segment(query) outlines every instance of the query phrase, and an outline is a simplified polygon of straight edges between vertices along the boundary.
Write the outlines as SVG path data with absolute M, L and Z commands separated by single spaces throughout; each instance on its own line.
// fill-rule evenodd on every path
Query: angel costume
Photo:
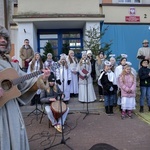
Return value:
M 78 86 L 78 73 L 77 75 L 78 70 L 78 66 L 77 59 L 76 58 L 71 58 L 73 62 L 71 63 L 69 59 L 69 57 L 67 57 L 68 68 L 69 67 L 71 71 L 71 75 L 72 79 L 71 77 L 70 89 L 70 93 L 74 94 L 78 94 L 79 87 Z M 76 61 L 74 60 L 76 59 Z
M 78 71 L 79 69 L 79 74 L 84 77 L 86 75 L 81 71 L 84 69 L 86 69 L 88 72 L 86 76 L 87 76 L 87 80 L 86 78 L 82 79 L 79 76 L 79 96 L 78 98 L 80 102 L 92 102 L 96 100 L 96 97 L 93 85 L 93 83 L 91 75 L 91 64 L 89 61 L 89 65 L 87 62 L 86 64 L 82 63 L 81 62 L 81 66 L 79 62 Z
M 62 85 L 58 85 L 61 91 L 64 91 L 62 92 L 66 95 L 65 96 L 63 100 L 65 101 L 69 101 L 70 99 L 70 84 L 69 86 L 67 82 L 68 82 L 69 79 L 71 82 L 71 72 L 69 68 L 67 68 L 61 64 L 60 63 L 60 67 L 57 69 L 56 70 L 56 80 L 60 80 L 61 84 Z

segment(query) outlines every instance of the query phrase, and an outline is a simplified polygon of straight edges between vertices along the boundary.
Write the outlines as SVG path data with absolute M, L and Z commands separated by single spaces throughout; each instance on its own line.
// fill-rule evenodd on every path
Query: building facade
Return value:
M 85 31 L 91 28 L 95 27 L 100 29 L 100 21 L 104 21 L 104 15 L 99 13 L 99 1 L 97 0 L 68 0 L 63 1 L 61 0 L 45 0 L 44 3 L 40 0 L 36 0 L 36 4 L 34 0 L 26 1 L 22 0 L 18 0 L 18 10 L 17 14 L 13 16 L 13 20 L 17 23 L 17 33 L 18 41 L 16 47 L 17 51 L 16 52 L 17 57 L 19 54 L 19 50 L 23 43 L 24 39 L 29 39 L 30 43 L 34 50 L 40 52 L 42 55 L 43 49 L 47 42 L 50 42 L 54 50 L 55 55 L 58 56 L 61 54 L 63 46 L 68 42 L 70 49 L 79 50 L 83 49 L 83 39 L 85 39 Z
M 111 49 L 113 53 L 114 53 L 118 56 L 122 53 L 126 53 L 128 56 L 128 61 L 130 61 L 135 69 L 137 70 L 138 68 L 138 64 L 139 62 L 136 57 L 138 49 L 142 47 L 142 43 L 144 39 L 148 39 L 150 42 L 150 17 L 149 15 L 150 1 L 146 0 L 109 0 L 104 1 L 100 6 L 100 12 L 106 15 L 105 16 L 105 17 L 103 25 L 103 29 L 107 27 L 108 29 L 101 42 L 105 42 L 112 41 Z
M 133 66 L 137 69 L 138 65 L 138 60 L 136 59 L 136 55 L 138 48 L 142 46 L 142 41 L 146 39 L 150 40 L 149 37 L 150 28 L 149 25 L 150 19 L 149 12 L 150 4 L 149 0 L 85 0 L 46 0 L 42 1 L 40 0 L 36 0 L 36 2 L 33 0 L 18 0 L 17 5 L 15 2 L 13 9 L 13 21 L 11 25 L 11 34 L 12 44 L 14 44 L 14 48 L 16 57 L 19 58 L 19 52 L 20 48 L 23 44 L 24 39 L 28 38 L 30 41 L 30 45 L 33 47 L 34 51 L 39 51 L 42 55 L 43 48 L 46 44 L 46 42 L 50 42 L 54 50 L 56 56 L 59 56 L 65 43 L 69 43 L 70 49 L 79 50 L 84 49 L 84 45 L 83 40 L 88 37 L 85 36 L 85 31 L 91 28 L 99 28 L 100 32 L 107 27 L 109 27 L 105 34 L 101 41 L 102 43 L 112 41 L 111 49 L 112 53 L 119 55 L 122 53 L 126 53 L 128 56 L 128 60 L 132 62 Z

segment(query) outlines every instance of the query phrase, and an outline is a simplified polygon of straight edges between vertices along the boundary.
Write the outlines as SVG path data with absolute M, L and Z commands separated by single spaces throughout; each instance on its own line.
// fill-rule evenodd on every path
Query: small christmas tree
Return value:
M 62 53 L 66 53 L 64 54 L 68 55 L 69 49 L 70 51 L 69 42 L 65 42 L 63 45 L 62 49 Z
M 47 54 L 50 53 L 54 56 L 54 51 L 50 42 L 49 43 L 48 41 L 43 49 L 44 52 L 43 53 L 42 57 L 43 63 L 47 58 Z
M 109 43 L 100 43 L 101 38 L 102 38 L 105 33 L 107 29 L 107 28 L 102 32 L 100 34 L 99 28 L 91 28 L 88 30 L 86 30 L 85 34 L 86 40 L 84 40 L 84 45 L 86 50 L 91 50 L 94 56 L 98 55 L 98 53 L 100 50 L 106 52 L 107 50 L 107 54 L 106 55 L 112 54 L 111 53 L 111 51 L 109 50 L 112 43 L 111 44 L 111 40 Z

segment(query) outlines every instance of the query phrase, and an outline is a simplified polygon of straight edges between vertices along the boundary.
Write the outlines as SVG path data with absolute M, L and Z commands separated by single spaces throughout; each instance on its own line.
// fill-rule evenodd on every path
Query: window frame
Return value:
M 135 4 L 142 4 L 142 0 L 139 1 L 141 2 L 135 2 L 135 0 L 131 0 L 131 2 L 126 2 L 126 0 L 123 0 L 123 2 L 119 2 L 119 0 L 118 1 L 118 3 L 125 4 L 132 4 L 130 3 Z

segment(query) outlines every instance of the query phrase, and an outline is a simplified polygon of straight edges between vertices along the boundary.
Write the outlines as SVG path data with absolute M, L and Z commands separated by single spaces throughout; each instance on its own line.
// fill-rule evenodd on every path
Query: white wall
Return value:
M 38 52 L 37 51 L 37 29 L 34 25 L 33 28 L 33 45 L 34 51 Z
M 18 59 L 19 58 L 16 54 L 16 53 L 18 50 L 17 44 L 18 40 L 18 28 L 14 27 L 11 27 L 10 32 L 11 44 L 14 44 L 14 49 L 15 57 Z
M 141 4 L 150 4 L 150 0 L 141 0 Z M 112 3 L 118 3 L 118 0 L 112 0 Z
M 125 6 L 122 5 L 120 6 L 104 6 L 103 8 L 103 12 L 101 13 L 105 14 L 105 23 L 109 22 L 110 24 L 110 22 L 113 23 L 117 23 L 119 22 L 126 23 L 125 16 L 130 16 L 129 9 L 130 11 L 130 6 L 123 7 Z M 140 18 L 140 23 L 148 23 L 150 22 L 150 18 L 149 11 L 150 13 L 149 7 L 141 7 L 135 6 L 135 16 L 139 16 Z M 144 14 L 147 14 L 147 18 L 144 18 Z
M 0 0 L 0 24 L 1 26 L 5 26 L 5 22 L 4 13 L 4 4 L 3 0 Z
M 43 0 L 45 1 L 39 0 L 18 0 L 18 14 L 22 14 L 20 13 L 27 14 L 35 13 L 42 14 L 95 14 L 99 13 L 99 0 Z
M 142 0 L 142 4 L 150 4 L 150 0 Z
M 18 35 L 17 48 L 15 52 L 16 57 L 19 58 L 19 62 L 21 62 L 19 54 L 20 54 L 20 49 L 24 43 L 24 39 L 29 39 L 30 43 L 30 45 L 36 53 L 37 49 L 37 40 L 36 29 L 33 23 L 18 23 Z M 21 63 L 20 64 L 21 66 Z

